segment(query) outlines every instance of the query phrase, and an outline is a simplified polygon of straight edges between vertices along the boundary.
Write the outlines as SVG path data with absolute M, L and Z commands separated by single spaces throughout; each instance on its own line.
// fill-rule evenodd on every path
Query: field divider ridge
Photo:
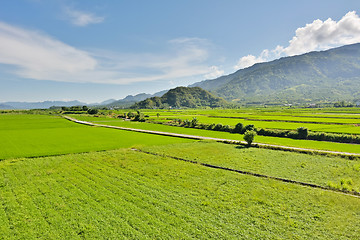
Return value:
M 74 118 L 67 116 L 63 116 L 65 119 L 81 124 L 90 126 L 101 127 L 116 129 L 137 132 L 166 136 L 183 138 L 197 140 L 212 140 L 218 142 L 229 144 L 243 145 L 247 146 L 249 144 L 245 141 L 226 139 L 209 137 L 192 135 L 183 134 L 167 132 L 140 129 L 123 127 L 107 125 L 78 120 Z M 327 155 L 343 157 L 351 159 L 355 159 L 360 158 L 360 154 L 354 153 L 325 150 L 312 149 L 295 147 L 286 146 L 269 144 L 265 143 L 260 143 L 252 142 L 251 147 L 263 148 L 275 150 L 288 151 L 308 154 Z
M 283 178 L 277 177 L 246 171 L 230 168 L 214 165 L 206 163 L 203 163 L 192 160 L 182 158 L 168 155 L 164 154 L 160 154 L 142 150 L 136 148 L 132 148 L 133 151 L 136 151 L 151 155 L 170 158 L 182 161 L 200 165 L 206 167 L 223 170 L 234 172 L 245 175 L 248 175 L 256 177 L 270 179 L 287 183 L 295 184 L 308 187 L 320 189 L 328 191 L 336 192 L 347 195 L 354 196 L 358 198 L 360 198 L 360 192 L 355 191 L 351 191 L 333 188 L 316 184 L 299 181 Z

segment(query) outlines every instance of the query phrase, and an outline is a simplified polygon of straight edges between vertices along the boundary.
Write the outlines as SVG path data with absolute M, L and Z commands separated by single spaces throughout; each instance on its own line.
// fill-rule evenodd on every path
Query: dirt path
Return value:
M 200 136 L 183 134 L 157 131 L 130 128 L 100 124 L 84 121 L 78 120 L 71 117 L 65 116 L 63 117 L 67 119 L 76 123 L 92 126 L 102 127 L 130 131 L 152 134 L 167 136 L 177 137 L 198 140 L 211 140 L 230 144 L 247 145 L 247 142 L 243 141 L 218 138 Z M 278 145 L 259 143 L 254 142 L 252 145 L 254 147 L 267 148 L 277 150 L 287 151 L 291 151 L 305 153 L 310 153 L 322 155 L 326 155 L 329 154 L 334 155 L 351 158 L 360 158 L 360 154 L 355 153 L 343 152 L 324 150 L 320 150 L 304 148 L 293 147 Z

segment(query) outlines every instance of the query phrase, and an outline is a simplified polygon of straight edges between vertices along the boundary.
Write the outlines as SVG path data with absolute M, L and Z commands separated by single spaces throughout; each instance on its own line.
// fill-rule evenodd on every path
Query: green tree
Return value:
M 131 119 L 135 117 L 135 114 L 134 113 L 130 111 L 130 112 L 127 113 L 127 118 Z
M 198 123 L 198 119 L 196 117 L 193 117 L 192 121 L 191 119 L 191 123 L 190 127 L 195 127 Z
M 298 129 L 297 127 L 298 138 L 303 139 L 307 139 L 308 135 L 308 129 L 305 127 L 299 127 Z
M 247 146 L 249 146 L 250 147 L 252 143 L 253 142 L 255 137 L 258 134 L 253 130 L 248 130 L 244 133 L 244 137 L 243 137 L 246 142 L 247 142 Z
M 237 123 L 233 131 L 235 133 L 242 133 L 244 127 L 242 123 Z
M 87 113 L 90 114 L 97 114 L 98 113 L 98 109 L 88 109 Z

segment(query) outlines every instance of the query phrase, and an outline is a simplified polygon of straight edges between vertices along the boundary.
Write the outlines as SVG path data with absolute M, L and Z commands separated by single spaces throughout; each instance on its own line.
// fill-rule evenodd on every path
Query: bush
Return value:
M 298 138 L 301 139 L 307 139 L 308 135 L 308 129 L 304 127 L 299 127 L 298 129 L 297 127 Z
M 244 127 L 242 123 L 237 123 L 233 131 L 235 133 L 242 133 Z
M 98 113 L 98 109 L 88 109 L 87 113 L 90 114 L 97 114 Z
M 213 129 L 213 130 L 218 131 L 222 131 L 223 127 L 223 125 L 219 123 L 220 124 L 216 124 L 214 128 Z
M 244 139 L 247 143 L 248 146 L 251 146 L 252 143 L 256 135 L 257 135 L 255 131 L 253 130 L 249 130 L 245 132 L 244 135 Z
M 222 131 L 229 132 L 231 132 L 232 129 L 231 128 L 229 125 L 224 125 L 222 129 Z
M 191 121 L 187 119 L 186 119 L 183 121 L 183 125 L 186 127 L 190 127 L 191 125 Z
M 135 113 L 131 112 L 128 112 L 127 114 L 127 118 L 129 118 L 130 119 L 135 117 Z
M 198 119 L 195 117 L 193 117 L 193 119 L 191 121 L 190 127 L 196 127 L 198 123 Z
M 255 125 L 250 124 L 252 125 L 246 125 L 242 131 L 242 133 L 245 133 L 247 131 L 256 131 L 256 130 L 254 126 Z

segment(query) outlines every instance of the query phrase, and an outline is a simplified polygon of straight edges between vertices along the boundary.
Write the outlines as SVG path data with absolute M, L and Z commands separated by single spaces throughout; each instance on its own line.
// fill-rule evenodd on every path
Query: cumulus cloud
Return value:
M 315 50 L 323 50 L 328 49 L 332 47 L 349 44 L 360 42 L 360 18 L 355 11 L 351 11 L 346 14 L 342 19 L 337 22 L 329 18 L 325 22 L 318 19 L 314 21 L 310 24 L 306 24 L 306 27 L 298 28 L 294 37 L 289 42 L 289 46 L 283 49 L 283 51 L 287 56 L 296 55 Z
M 100 17 L 95 15 L 94 14 L 80 11 L 69 8 L 65 8 L 65 13 L 69 19 L 71 23 L 77 26 L 82 26 L 80 27 L 86 26 L 90 24 L 100 23 L 104 21 L 104 17 Z
M 265 49 L 259 57 L 251 55 L 246 56 L 241 58 L 238 63 L 234 68 L 238 69 L 253 65 L 254 63 L 268 61 L 283 56 L 290 56 L 297 55 L 312 51 L 322 50 L 326 50 L 333 47 L 337 47 L 343 45 L 351 44 L 360 42 L 360 18 L 355 11 L 350 11 L 338 21 L 333 20 L 330 18 L 324 21 L 318 19 L 309 24 L 307 24 L 303 27 L 299 28 L 295 31 L 295 36 L 289 41 L 289 45 L 287 47 L 279 46 L 272 50 Z M 264 55 L 264 51 L 268 53 Z
M 266 50 L 262 50 L 264 51 L 257 57 L 253 55 L 248 55 L 243 57 L 239 59 L 238 63 L 234 66 L 234 69 L 241 69 L 252 66 L 253 65 L 256 63 L 265 62 L 267 59 L 269 55 L 269 52 L 266 48 Z
M 72 82 L 83 83 L 87 82 L 98 83 L 125 84 L 136 82 L 163 80 L 169 81 L 188 77 L 201 76 L 209 74 L 215 75 L 222 72 L 216 67 L 205 64 L 209 57 L 209 52 L 207 48 L 208 43 L 205 39 L 189 38 L 174 39 L 168 42 L 166 51 L 161 54 L 143 53 L 145 54 L 131 54 L 111 53 L 104 51 L 84 51 L 71 46 L 42 33 L 27 30 L 4 23 L 0 22 L 0 64 L 15 66 L 7 69 L 14 74 L 21 77 L 39 80 L 48 80 L 64 82 Z

